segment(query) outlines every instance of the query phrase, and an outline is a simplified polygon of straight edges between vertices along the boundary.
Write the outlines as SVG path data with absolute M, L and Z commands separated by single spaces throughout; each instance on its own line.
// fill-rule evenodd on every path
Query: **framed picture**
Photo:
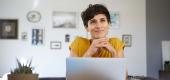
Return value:
M 27 18 L 29 22 L 31 22 L 35 23 L 40 21 L 41 20 L 41 16 L 40 12 L 36 11 L 29 11 L 27 14 Z
M 115 12 L 111 11 L 110 14 L 111 24 L 111 28 L 116 29 L 118 29 L 120 26 L 120 13 L 119 12 Z
M 122 40 L 124 43 L 126 48 L 127 47 L 131 47 L 132 45 L 132 35 L 128 34 L 123 34 L 122 36 Z
M 70 35 L 69 34 L 65 34 L 65 42 L 70 42 Z
M 51 41 L 50 44 L 50 48 L 53 49 L 61 49 L 61 41 Z
M 18 39 L 18 20 L 16 19 L 0 19 L 0 39 Z
M 60 12 L 54 11 L 53 14 L 52 19 L 53 17 L 53 28 L 75 28 L 76 26 L 76 12 Z
M 22 32 L 21 37 L 22 41 L 27 41 L 28 40 L 28 36 L 27 32 Z
M 43 33 L 44 33 L 43 29 L 32 29 L 32 44 L 35 45 L 43 45 L 44 39 L 43 41 L 44 36 Z

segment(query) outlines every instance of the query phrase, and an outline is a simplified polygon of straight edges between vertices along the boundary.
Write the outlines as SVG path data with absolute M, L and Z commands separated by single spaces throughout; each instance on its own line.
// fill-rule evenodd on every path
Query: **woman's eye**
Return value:
M 90 21 L 90 24 L 94 24 L 96 22 L 94 21 Z
M 105 22 L 107 20 L 102 19 L 101 22 Z

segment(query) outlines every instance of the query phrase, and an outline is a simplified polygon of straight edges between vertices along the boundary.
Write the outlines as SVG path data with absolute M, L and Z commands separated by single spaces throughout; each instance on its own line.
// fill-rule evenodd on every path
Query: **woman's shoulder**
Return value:
M 109 37 L 109 42 L 113 43 L 114 44 L 124 44 L 122 40 L 116 37 L 111 37 L 110 39 Z
M 111 41 L 122 41 L 118 38 L 116 37 L 112 37 L 108 39 Z
M 117 50 L 124 49 L 124 45 L 123 41 L 116 37 L 111 37 L 109 40 L 109 41 Z
M 90 40 L 86 38 L 80 36 L 76 36 L 75 40 L 74 41 L 81 43 L 85 43 L 90 42 Z
M 75 40 L 77 40 L 88 41 L 89 39 L 79 36 L 76 36 Z
M 76 39 L 83 40 L 88 40 L 88 39 L 80 36 L 76 36 L 75 40 Z

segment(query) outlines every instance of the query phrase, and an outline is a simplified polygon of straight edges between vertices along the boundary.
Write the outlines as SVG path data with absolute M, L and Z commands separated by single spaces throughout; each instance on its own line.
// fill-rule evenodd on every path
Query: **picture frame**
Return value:
M 132 45 L 132 35 L 128 34 L 123 34 L 122 36 L 122 40 L 126 48 L 127 47 L 131 47 Z
M 120 28 L 120 13 L 115 11 L 110 11 L 110 16 L 111 24 L 111 28 L 116 29 Z
M 18 19 L 0 19 L 0 39 L 18 39 Z
M 41 13 L 38 11 L 30 11 L 26 14 L 28 15 L 26 16 L 28 21 L 34 23 L 39 22 L 41 19 Z
M 65 42 L 70 42 L 70 34 L 65 34 Z
M 52 14 L 53 22 L 53 28 L 76 28 L 76 12 L 65 12 L 53 11 L 53 16 Z
M 32 45 L 43 45 L 44 41 L 44 30 L 42 29 L 32 29 Z
M 61 45 L 61 41 L 51 41 L 50 44 L 50 48 L 53 49 L 61 49 L 62 43 Z
M 28 33 L 27 32 L 23 32 L 22 31 L 21 36 L 22 41 L 27 41 L 28 39 Z

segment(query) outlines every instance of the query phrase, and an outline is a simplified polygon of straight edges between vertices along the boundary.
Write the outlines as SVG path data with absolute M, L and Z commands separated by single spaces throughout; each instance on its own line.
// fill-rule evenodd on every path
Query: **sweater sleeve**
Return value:
M 76 37 L 74 41 L 70 44 L 69 49 L 76 53 L 78 53 L 79 41 L 79 37 Z
M 111 38 L 111 41 L 110 42 L 112 46 L 117 50 L 115 51 L 124 50 L 124 46 L 125 47 L 123 42 L 121 40 L 117 38 Z
M 82 57 L 89 47 L 90 45 L 90 41 L 88 39 L 81 37 L 76 37 L 74 41 L 73 41 L 69 47 L 69 49 L 73 51 L 75 55 L 76 54 L 78 57 Z

